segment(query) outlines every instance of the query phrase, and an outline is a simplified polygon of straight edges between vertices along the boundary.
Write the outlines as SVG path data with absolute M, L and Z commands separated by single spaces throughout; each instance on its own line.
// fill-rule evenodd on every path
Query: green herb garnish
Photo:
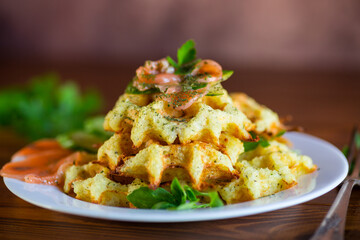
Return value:
M 102 105 L 102 100 L 97 91 L 88 91 L 84 93 L 80 93 L 79 87 L 73 82 L 68 82 L 60 84 L 60 80 L 58 76 L 54 74 L 48 74 L 31 79 L 27 86 L 23 87 L 17 87 L 6 89 L 0 91 L 0 125 L 13 128 L 15 131 L 31 140 L 54 137 L 61 133 L 77 130 L 82 128 L 85 119 L 98 111 Z
M 141 187 L 135 190 L 126 197 L 136 208 L 153 209 L 183 210 L 191 209 L 213 207 L 219 207 L 224 205 L 217 192 L 200 192 L 186 185 L 185 186 L 181 186 L 177 178 L 174 178 L 171 184 L 170 188 L 170 192 L 160 187 L 155 190 L 153 190 L 147 187 Z M 210 199 L 209 203 L 200 204 L 199 196 L 206 197 Z
M 258 141 L 254 142 L 255 141 L 249 142 L 244 142 L 244 151 L 247 152 L 256 149 L 259 145 L 264 148 L 270 146 L 270 144 L 268 140 L 262 136 L 257 136 L 254 132 L 250 132 L 251 135 L 253 139 L 254 139 L 258 138 Z
M 168 61 L 174 68 L 179 69 L 183 68 L 184 67 L 188 64 L 196 60 L 196 54 L 195 43 L 193 40 L 189 40 L 186 42 L 178 49 L 177 54 L 177 58 L 178 62 L 177 63 L 169 56 L 166 58 Z
M 86 151 L 92 153 L 96 153 L 100 145 L 101 145 L 108 139 L 112 136 L 112 133 L 105 131 L 103 127 L 104 116 L 100 116 L 91 118 L 85 120 L 84 126 L 82 130 L 79 130 L 61 134 L 56 137 L 56 139 L 62 146 L 62 147 L 70 149 L 80 151 L 78 150 Z
M 349 147 L 350 146 L 347 145 L 343 146 L 342 151 L 342 152 L 346 158 L 347 156 L 348 158 L 349 151 Z
M 275 135 L 273 139 L 276 138 L 280 137 L 286 133 L 286 130 L 282 130 L 280 131 Z
M 256 149 L 259 145 L 264 148 L 270 146 L 269 140 L 262 136 L 257 136 L 254 132 L 250 132 L 251 135 L 253 139 L 257 139 L 258 137 L 258 141 L 244 142 L 244 151 L 247 152 Z M 270 140 L 274 140 L 276 138 L 280 137 L 286 133 L 286 131 L 285 130 L 281 130 L 273 137 Z
M 223 70 L 222 73 L 222 81 L 224 81 L 231 77 L 234 72 L 235 71 L 229 70 Z
M 359 148 L 360 150 L 360 135 L 357 131 L 355 134 L 355 144 L 358 150 Z
M 141 91 L 134 86 L 133 85 L 133 81 L 131 81 L 127 86 L 125 90 L 125 93 L 130 94 L 149 94 L 158 93 L 161 91 L 157 88 L 153 87 L 147 90 L 143 91 Z

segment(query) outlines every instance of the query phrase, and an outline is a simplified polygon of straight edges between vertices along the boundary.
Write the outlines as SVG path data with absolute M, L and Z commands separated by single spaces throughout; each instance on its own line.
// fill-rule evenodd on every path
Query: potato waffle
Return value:
M 316 165 L 312 165 L 312 160 L 308 157 L 297 153 L 288 148 L 285 144 L 282 144 L 275 141 L 271 141 L 269 146 L 265 148 L 261 147 L 249 152 L 241 154 L 238 161 L 235 165 L 235 169 L 239 171 L 240 177 L 231 181 L 220 188 L 219 192 L 222 198 L 229 204 L 251 200 L 270 195 L 289 188 L 297 184 L 297 180 L 299 176 L 316 171 Z
M 277 114 L 270 109 L 263 105 L 258 104 L 254 99 L 248 96 L 244 93 L 234 93 L 230 95 L 233 101 L 233 104 L 249 118 L 255 125 L 255 132 L 259 134 L 264 133 L 268 133 L 274 135 L 278 133 L 283 127 L 281 123 Z
M 223 96 L 202 97 L 205 99 L 194 104 L 189 108 L 184 111 L 175 111 L 163 101 L 159 100 L 154 101 L 145 106 L 139 104 L 146 102 L 145 100 L 139 97 L 134 100 L 133 96 L 129 94 L 123 95 L 118 101 L 113 110 L 108 113 L 106 117 L 104 126 L 106 130 L 118 133 L 121 132 L 128 132 L 131 128 L 131 139 L 135 147 L 138 147 L 150 140 L 156 140 L 168 144 L 172 144 L 177 140 L 183 144 L 193 141 L 199 141 L 218 144 L 221 132 L 229 132 L 239 139 L 246 140 L 250 140 L 251 136 L 249 133 L 254 127 L 248 118 L 240 111 L 232 105 L 227 93 Z M 141 95 L 147 100 L 149 96 Z M 212 104 L 207 106 L 206 102 Z

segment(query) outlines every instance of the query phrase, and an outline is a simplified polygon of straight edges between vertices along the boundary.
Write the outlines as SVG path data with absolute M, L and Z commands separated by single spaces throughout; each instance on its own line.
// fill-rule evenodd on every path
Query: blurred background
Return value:
M 199 57 L 215 59 L 226 69 L 235 69 L 235 75 L 223 85 L 232 91 L 244 91 L 283 115 L 291 114 L 294 118 L 294 123 L 308 127 L 311 133 L 327 138 L 333 137 L 340 132 L 329 133 L 328 129 L 341 124 L 340 130 L 349 130 L 360 115 L 359 79 L 360 61 L 360 2 L 356 0 L 330 1 L 295 0 L 253 1 L 226 0 L 222 1 L 190 0 L 177 1 L 157 0 L 148 1 L 82 0 L 49 1 L 45 0 L 22 1 L 18 0 L 1 0 L 0 5 L 0 87 L 4 88 L 10 84 L 23 83 L 33 76 L 51 71 L 56 72 L 64 79 L 74 79 L 83 89 L 90 86 L 96 88 L 104 95 L 106 104 L 103 111 L 110 109 L 128 82 L 132 77 L 137 66 L 142 65 L 146 59 L 156 60 L 168 55 L 175 57 L 177 48 L 188 39 L 195 39 Z M 345 135 L 337 144 L 344 140 Z
M 289 1 L 285 0 L 265 1 L 239 1 L 235 0 L 215 1 L 202 0 L 194 1 L 190 0 L 176 1 L 157 0 L 147 1 L 138 0 L 128 1 L 106 0 L 80 0 L 52 1 L 42 0 L 22 1 L 17 0 L 9 1 L 3 0 L 0 4 L 0 45 L 2 58 L 11 59 L 35 59 L 70 61 L 78 60 L 142 64 L 144 59 L 157 59 L 169 54 L 175 54 L 174 50 L 189 38 L 194 39 L 198 45 L 199 55 L 216 59 L 226 66 L 237 67 L 312 69 L 358 69 L 360 65 L 360 2 L 355 0 L 334 1 Z

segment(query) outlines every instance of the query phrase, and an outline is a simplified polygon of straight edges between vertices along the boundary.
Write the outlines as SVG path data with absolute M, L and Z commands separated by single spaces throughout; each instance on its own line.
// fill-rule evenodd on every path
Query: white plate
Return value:
M 16 179 L 4 178 L 4 181 L 9 190 L 22 199 L 40 207 L 56 211 L 70 214 L 103 219 L 127 221 L 146 222 L 182 222 L 212 220 L 246 216 L 275 210 L 291 206 L 305 202 L 318 197 L 328 192 L 337 186 L 346 177 L 348 170 L 348 165 L 346 160 L 342 153 L 335 147 L 329 143 L 316 137 L 301 133 L 287 133 L 286 137 L 293 143 L 294 147 L 302 153 L 311 157 L 320 170 L 302 177 L 297 186 L 270 196 L 252 201 L 210 209 L 200 209 L 184 211 L 151 210 L 135 209 L 105 206 L 89 203 L 72 198 L 60 191 L 58 187 L 25 183 Z

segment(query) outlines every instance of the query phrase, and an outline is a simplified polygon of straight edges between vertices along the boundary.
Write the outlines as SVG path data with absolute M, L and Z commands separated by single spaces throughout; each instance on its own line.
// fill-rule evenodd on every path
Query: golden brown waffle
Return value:
M 201 101 L 194 103 L 191 107 L 184 111 L 175 111 L 163 101 L 159 100 L 154 101 L 145 106 L 140 106 L 139 103 L 147 102 L 142 99 L 134 99 L 130 94 L 126 94 L 120 98 L 113 110 L 108 113 L 106 117 L 104 126 L 106 130 L 116 132 L 128 132 L 131 128 L 131 139 L 135 147 L 139 147 L 146 142 L 150 140 L 154 140 L 168 144 L 174 144 L 177 139 L 179 143 L 185 144 L 194 141 L 202 141 L 204 142 L 218 144 L 221 132 L 227 132 L 242 140 L 251 140 L 251 135 L 248 133 L 255 127 L 243 113 L 233 106 L 228 96 L 220 96 L 206 97 Z M 206 104 L 211 102 L 213 106 Z M 144 98 L 148 98 L 145 94 Z M 220 109 L 215 107 L 221 107 Z
M 265 106 L 258 103 L 252 98 L 243 93 L 233 93 L 229 95 L 232 98 L 234 106 L 235 106 L 247 116 L 255 125 L 255 132 L 259 134 L 266 133 L 273 135 L 277 134 L 283 127 L 281 123 L 277 114 L 270 109 Z
M 162 146 L 157 144 L 152 144 L 148 147 L 140 151 L 136 156 L 125 159 L 125 163 L 118 168 L 118 172 L 128 177 L 138 178 L 149 182 L 152 187 L 157 187 L 162 182 L 166 182 L 171 181 L 176 177 L 182 180 L 192 183 L 193 187 L 200 189 L 206 188 L 210 184 L 229 181 L 237 177 L 238 173 L 233 167 L 233 163 L 228 156 L 217 150 L 210 144 L 196 142 L 182 145 L 176 144 L 166 146 Z

